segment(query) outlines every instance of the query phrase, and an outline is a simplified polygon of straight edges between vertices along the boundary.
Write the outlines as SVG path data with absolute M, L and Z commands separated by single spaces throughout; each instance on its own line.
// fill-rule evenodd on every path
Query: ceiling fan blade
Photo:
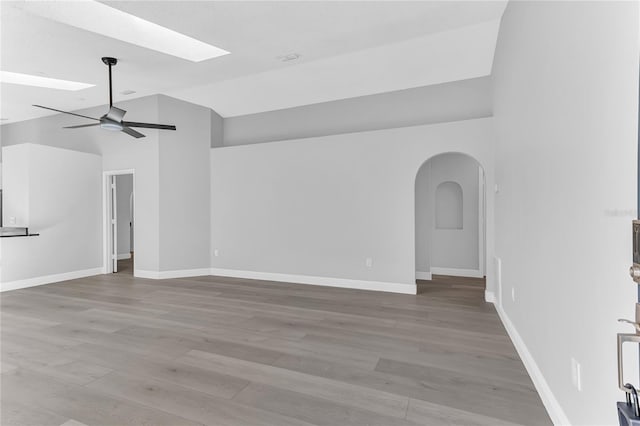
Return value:
M 114 121 L 118 122 L 122 121 L 122 119 L 126 113 L 126 111 L 118 108 L 116 107 L 111 106 L 108 113 L 107 112 L 106 117 Z
M 131 122 L 127 121 L 122 121 L 122 125 L 130 127 L 149 128 L 153 129 L 172 130 L 176 130 L 176 126 L 174 125 L 168 125 L 148 123 Z
M 76 116 L 94 120 L 99 121 L 99 119 L 83 115 L 65 111 L 60 110 L 52 108 L 34 104 L 33 106 L 58 112 L 62 113 Z
M 125 126 L 123 126 L 122 131 L 133 137 L 137 138 L 141 138 L 145 137 L 145 135 L 136 131 L 136 130 L 130 128 Z
M 99 123 L 92 123 L 90 124 L 80 125 L 70 126 L 62 127 L 68 129 L 82 128 L 87 127 L 98 126 L 101 124 Z

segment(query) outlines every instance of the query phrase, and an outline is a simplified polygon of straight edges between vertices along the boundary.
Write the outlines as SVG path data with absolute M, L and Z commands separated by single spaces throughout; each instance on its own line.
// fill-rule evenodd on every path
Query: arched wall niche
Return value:
M 435 229 L 463 229 L 464 205 L 464 199 L 463 190 L 460 184 L 454 181 L 444 181 L 437 185 L 435 192 L 434 202 L 435 216 Z

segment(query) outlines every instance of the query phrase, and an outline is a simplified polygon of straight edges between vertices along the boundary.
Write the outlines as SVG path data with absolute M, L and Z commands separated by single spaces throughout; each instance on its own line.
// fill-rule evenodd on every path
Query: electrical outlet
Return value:
M 10 218 L 9 216 L 9 224 L 11 225 L 15 225 L 16 223 L 16 217 L 11 216 Z
M 366 258 L 365 263 L 365 264 L 367 268 L 371 268 L 372 266 L 372 258 Z
M 512 301 L 516 302 L 515 301 L 515 289 L 513 286 L 511 289 L 511 295 Z
M 219 251 L 220 250 L 216 249 L 214 251 L 214 256 L 217 257 L 219 256 Z
M 574 386 L 578 391 L 582 391 L 581 374 L 581 365 L 575 358 L 571 358 L 571 366 L 572 382 Z

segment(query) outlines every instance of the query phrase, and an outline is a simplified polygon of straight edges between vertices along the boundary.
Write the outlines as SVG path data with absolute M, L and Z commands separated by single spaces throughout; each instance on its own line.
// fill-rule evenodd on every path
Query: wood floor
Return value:
M 117 260 L 118 270 L 117 274 L 129 275 L 133 275 L 134 264 L 133 263 L 133 257 L 132 257 L 128 259 Z
M 420 283 L 421 295 L 415 296 L 213 277 L 148 281 L 125 274 L 111 274 L 1 293 L 1 425 L 197 425 L 381 425 L 541 425 L 552 424 L 492 305 L 483 302 L 483 284 L 478 282 L 437 276 L 431 283 Z

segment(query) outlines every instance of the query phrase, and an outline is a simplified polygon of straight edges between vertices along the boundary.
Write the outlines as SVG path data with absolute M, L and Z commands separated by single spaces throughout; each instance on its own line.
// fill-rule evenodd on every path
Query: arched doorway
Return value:
M 430 158 L 418 170 L 415 182 L 415 251 L 416 279 L 418 283 L 431 280 L 436 275 L 480 279 L 484 279 L 486 268 L 486 212 L 485 175 L 483 167 L 474 158 L 465 154 L 452 152 L 440 154 Z

